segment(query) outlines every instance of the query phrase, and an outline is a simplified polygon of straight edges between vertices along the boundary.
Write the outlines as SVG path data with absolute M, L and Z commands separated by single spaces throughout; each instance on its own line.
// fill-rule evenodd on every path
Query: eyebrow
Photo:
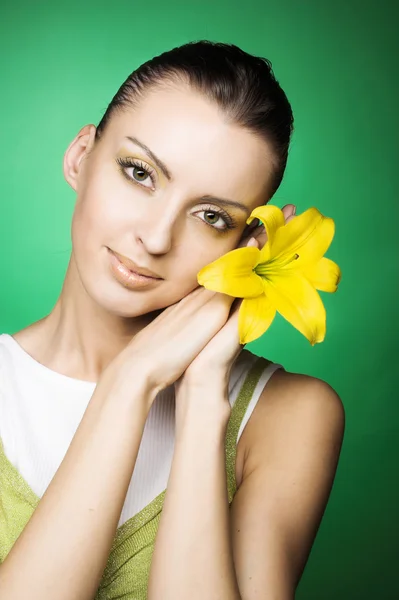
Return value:
M 126 138 L 136 145 L 142 148 L 146 153 L 154 162 L 161 170 L 167 179 L 170 180 L 172 179 L 171 173 L 163 161 L 152 152 L 144 143 L 140 142 L 137 138 L 130 136 L 126 136 Z
M 201 197 L 201 200 L 204 201 L 215 202 L 223 206 L 229 207 L 234 207 L 238 208 L 247 214 L 251 213 L 248 207 L 236 201 L 221 198 L 210 195 L 206 195 Z
M 165 176 L 169 181 L 173 178 L 169 170 L 163 161 L 152 152 L 149 147 L 142 142 L 136 138 L 132 136 L 126 136 L 126 140 L 127 139 L 136 145 L 142 148 L 145 152 L 154 162 L 161 170 Z M 249 208 L 243 204 L 239 202 L 227 199 L 217 197 L 210 195 L 206 195 L 201 197 L 201 201 L 215 202 L 223 206 L 230 207 L 234 207 L 239 209 L 247 214 L 251 213 L 250 212 Z

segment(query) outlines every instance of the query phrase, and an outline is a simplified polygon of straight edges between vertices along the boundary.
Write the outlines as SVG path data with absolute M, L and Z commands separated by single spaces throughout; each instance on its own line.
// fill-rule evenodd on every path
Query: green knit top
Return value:
M 96 595 L 95 600 L 118 600 L 122 599 L 139 600 L 146 600 L 149 575 L 152 555 L 166 491 L 164 490 L 136 515 L 126 521 L 117 529 L 106 566 Z M 4 560 L 10 550 L 32 515 L 40 500 L 6 456 L 0 438 L 0 563 Z M 243 418 L 255 388 L 263 371 L 271 363 L 259 356 L 250 368 L 233 406 L 228 424 L 225 441 L 226 457 L 226 466 L 229 504 L 231 504 L 236 491 L 235 468 L 237 435 Z

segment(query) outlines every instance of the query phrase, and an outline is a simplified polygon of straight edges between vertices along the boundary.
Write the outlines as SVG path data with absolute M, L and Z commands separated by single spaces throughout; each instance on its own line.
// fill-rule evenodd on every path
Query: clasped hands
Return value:
M 239 342 L 238 327 L 238 310 L 240 306 L 241 300 L 220 293 L 226 306 L 226 311 L 230 311 L 226 322 L 223 326 L 194 359 L 179 379 L 174 384 L 177 403 L 182 392 L 182 388 L 188 390 L 193 387 L 204 387 L 213 385 L 221 382 L 227 385 L 229 375 L 231 368 L 241 351 L 243 347 Z M 244 247 L 248 245 L 262 248 L 268 239 L 264 227 L 260 224 L 245 237 L 241 239 L 240 244 L 236 247 Z M 291 204 L 283 206 L 282 210 L 286 224 L 295 217 L 295 206 Z

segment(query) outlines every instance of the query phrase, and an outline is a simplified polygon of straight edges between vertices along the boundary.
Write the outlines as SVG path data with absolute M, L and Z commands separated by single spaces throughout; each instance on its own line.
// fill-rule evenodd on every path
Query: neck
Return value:
M 52 311 L 44 318 L 14 336 L 34 358 L 49 368 L 73 378 L 96 382 L 103 371 L 110 363 L 128 344 L 134 337 L 139 332 L 157 316 L 158 311 L 135 317 L 125 317 L 111 313 L 94 301 L 87 293 L 81 282 L 72 254 L 68 267 L 61 293 Z

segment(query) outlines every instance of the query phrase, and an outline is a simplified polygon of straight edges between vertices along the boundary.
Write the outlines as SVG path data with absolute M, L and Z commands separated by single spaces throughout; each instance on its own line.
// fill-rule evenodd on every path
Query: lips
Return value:
M 155 279 L 164 279 L 160 275 L 146 268 L 142 267 L 138 265 L 133 261 L 125 256 L 111 250 L 111 251 L 118 259 L 121 263 L 134 273 Z

